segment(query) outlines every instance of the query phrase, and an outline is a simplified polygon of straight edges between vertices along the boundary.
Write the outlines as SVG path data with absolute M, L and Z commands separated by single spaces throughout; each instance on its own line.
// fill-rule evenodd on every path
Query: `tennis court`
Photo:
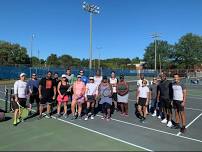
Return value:
M 15 127 L 12 126 L 12 119 L 0 123 L 0 130 L 1 134 L 0 143 L 1 143 L 0 150 L 28 150 L 51 150 L 93 150 L 100 151 L 98 150 L 106 151 L 112 150 L 121 151 L 138 151 L 142 150 L 151 151 L 191 151 L 195 150 L 200 151 L 202 148 L 202 135 L 200 134 L 202 122 L 202 102 L 201 85 L 189 86 L 188 88 L 188 95 L 186 107 L 187 123 L 187 132 L 184 134 L 180 134 L 179 130 L 171 129 L 162 124 L 158 118 L 150 115 L 145 123 L 141 124 L 134 114 L 135 92 L 131 90 L 129 98 L 129 117 L 120 116 L 120 113 L 114 113 L 110 122 L 105 121 L 100 119 L 100 114 L 98 113 L 94 120 L 90 120 L 86 121 L 82 120 L 70 120 L 70 118 L 64 119 L 62 118 L 56 119 L 54 115 L 52 119 L 44 118 L 38 121 L 36 117 L 31 118 Z M 133 88 L 135 83 L 130 82 L 130 87 Z

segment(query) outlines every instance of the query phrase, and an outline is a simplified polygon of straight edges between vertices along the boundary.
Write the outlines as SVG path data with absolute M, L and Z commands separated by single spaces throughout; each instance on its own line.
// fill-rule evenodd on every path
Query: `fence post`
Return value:
M 10 112 L 12 110 L 12 106 L 13 98 L 13 88 L 11 88 L 10 93 Z
M 8 89 L 5 89 L 6 93 L 5 91 L 5 111 L 7 114 L 8 110 Z

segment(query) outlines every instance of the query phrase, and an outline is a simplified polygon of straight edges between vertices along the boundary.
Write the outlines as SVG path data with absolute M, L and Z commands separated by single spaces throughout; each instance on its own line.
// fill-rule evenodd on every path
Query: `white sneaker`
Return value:
M 161 116 L 159 114 L 158 119 L 161 119 Z
M 92 121 L 94 118 L 94 116 L 92 114 L 90 118 L 91 118 Z
M 153 112 L 152 117 L 155 117 L 156 115 L 156 111 L 154 111 L 154 114 Z
M 172 127 L 172 123 L 173 122 L 169 121 L 168 120 L 167 127 Z
M 88 115 L 87 118 L 86 116 L 84 120 L 88 121 L 86 120 L 88 120 Z
M 162 120 L 161 123 L 167 123 L 167 119 L 166 118 Z

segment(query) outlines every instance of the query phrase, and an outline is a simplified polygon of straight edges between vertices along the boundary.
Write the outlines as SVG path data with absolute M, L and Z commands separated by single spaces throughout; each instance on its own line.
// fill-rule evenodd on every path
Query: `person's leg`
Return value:
M 57 114 L 60 115 L 61 106 L 61 102 L 58 101 L 57 108 Z
M 181 120 L 182 124 L 182 127 L 180 131 L 180 132 L 185 133 L 186 129 L 186 116 L 185 112 L 184 107 L 181 106 L 181 103 L 180 105 L 180 109 L 179 107 Z
M 128 103 L 124 103 L 125 111 L 125 115 L 128 116 Z
M 19 118 L 19 112 L 18 114 L 19 110 L 20 109 L 15 109 L 14 114 L 13 121 L 14 119 L 13 124 L 13 125 L 17 125 L 18 121 L 17 123 L 17 119 Z
M 73 116 L 75 116 L 75 109 L 77 102 L 77 101 L 73 99 L 71 105 L 71 111 Z
M 147 106 L 145 106 L 147 105 L 143 106 L 143 112 L 144 120 L 146 118 L 147 114 Z
M 107 114 L 106 109 L 106 103 L 103 103 L 102 106 L 102 113 L 103 115 L 102 119 L 106 118 L 106 112 Z
M 142 106 L 140 105 L 138 105 L 138 112 L 140 113 L 141 119 L 143 117 Z
M 120 103 L 121 109 L 121 115 L 125 114 L 124 113 L 124 103 Z
M 81 118 L 82 107 L 82 103 L 79 103 L 78 106 L 78 116 L 80 120 Z
M 95 102 L 94 100 L 91 104 L 91 113 L 94 117 L 95 113 Z
M 110 120 L 111 116 L 111 105 L 107 103 L 106 102 L 106 106 L 107 116 L 107 120 Z
M 67 105 L 68 101 L 64 102 L 64 114 L 67 114 Z

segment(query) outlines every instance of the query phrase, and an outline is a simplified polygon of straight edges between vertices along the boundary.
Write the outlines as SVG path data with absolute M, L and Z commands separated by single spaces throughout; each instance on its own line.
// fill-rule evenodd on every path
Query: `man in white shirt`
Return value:
M 15 99 L 13 103 L 14 115 L 14 120 L 13 125 L 15 126 L 20 122 L 19 117 L 19 105 L 16 103 L 19 103 L 22 107 L 26 107 L 26 103 L 29 91 L 29 89 L 27 83 L 26 81 L 25 83 L 25 78 L 26 74 L 25 73 L 21 73 L 20 75 L 20 79 L 15 82 L 14 85 L 14 91 Z

